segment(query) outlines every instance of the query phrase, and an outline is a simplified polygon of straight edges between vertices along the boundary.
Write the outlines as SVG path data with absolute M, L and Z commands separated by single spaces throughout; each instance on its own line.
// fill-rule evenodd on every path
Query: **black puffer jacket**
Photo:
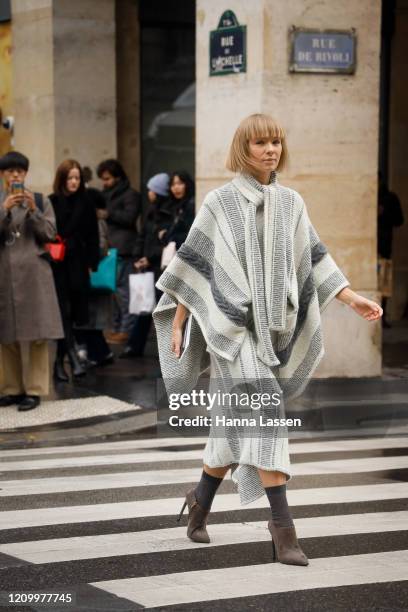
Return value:
M 140 243 L 141 246 L 139 250 L 140 256 L 144 256 L 149 260 L 151 269 L 160 270 L 161 257 L 164 244 L 159 240 L 158 235 L 159 230 L 165 228 L 170 228 L 174 221 L 176 210 L 171 201 L 166 198 L 161 196 L 157 196 L 157 200 L 153 203 L 149 204 L 145 214 L 142 233 Z M 135 252 L 136 260 L 138 254 Z
M 138 241 L 137 220 L 142 210 L 141 197 L 139 192 L 131 188 L 129 181 L 126 179 L 122 180 L 113 187 L 102 192 L 105 198 L 108 215 L 107 221 L 109 242 L 111 246 L 118 249 L 119 255 L 124 256 L 131 256 L 135 251 L 135 246 Z
M 161 226 L 160 229 L 167 229 L 166 233 L 162 239 L 162 243 L 165 245 L 172 241 L 176 242 L 176 248 L 179 249 L 186 239 L 195 217 L 195 201 L 193 196 L 182 200 L 172 199 L 172 212 L 176 214 L 173 222 L 169 227 L 165 225 Z

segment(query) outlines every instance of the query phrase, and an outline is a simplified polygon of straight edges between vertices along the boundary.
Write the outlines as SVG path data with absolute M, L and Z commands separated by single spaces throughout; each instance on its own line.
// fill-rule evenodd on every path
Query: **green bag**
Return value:
M 110 248 L 107 255 L 100 261 L 96 272 L 92 272 L 90 278 L 91 288 L 94 290 L 116 293 L 116 288 L 118 256 L 118 250 L 115 248 Z

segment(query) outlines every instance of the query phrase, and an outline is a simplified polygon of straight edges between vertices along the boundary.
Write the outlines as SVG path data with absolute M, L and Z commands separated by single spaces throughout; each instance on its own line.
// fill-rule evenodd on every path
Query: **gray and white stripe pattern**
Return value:
M 249 175 L 241 175 L 206 196 L 185 242 L 156 284 L 164 293 L 153 315 L 156 327 L 162 375 L 168 392 L 189 392 L 194 386 L 200 373 L 211 364 L 210 373 L 214 390 L 218 383 L 229 391 L 238 381 L 247 382 L 260 381 L 266 393 L 278 389 L 286 398 L 298 395 L 306 385 L 324 354 L 320 313 L 335 295 L 349 283 L 333 260 L 309 219 L 304 201 L 296 191 L 280 185 L 274 172 L 269 186 L 263 186 Z M 212 431 L 205 452 L 206 463 L 211 466 L 237 463 L 235 478 L 243 505 L 264 495 L 256 467 L 281 471 L 291 478 L 287 439 L 283 430 L 261 429 L 257 438 L 243 435 L 239 428 L 228 428 L 224 438 Z M 180 363 L 170 349 L 173 317 L 178 303 L 183 303 L 193 315 L 192 340 Z M 258 236 L 259 222 L 258 207 L 263 207 L 263 236 Z M 275 416 L 268 407 L 268 416 Z

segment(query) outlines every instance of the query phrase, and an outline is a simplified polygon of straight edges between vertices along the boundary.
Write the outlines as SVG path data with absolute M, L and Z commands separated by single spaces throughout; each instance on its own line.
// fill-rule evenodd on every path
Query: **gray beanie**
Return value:
M 150 178 L 148 182 L 147 181 L 147 186 L 148 190 L 152 191 L 158 195 L 163 196 L 169 196 L 169 186 L 170 178 L 167 173 L 159 173 Z

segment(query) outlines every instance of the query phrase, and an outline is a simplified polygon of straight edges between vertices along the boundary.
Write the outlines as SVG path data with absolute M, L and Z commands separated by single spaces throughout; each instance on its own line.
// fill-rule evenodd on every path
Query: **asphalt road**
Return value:
M 266 496 L 247 506 L 241 506 L 229 473 L 214 500 L 208 526 L 210 545 L 193 544 L 186 536 L 186 515 L 180 523 L 175 522 L 186 492 L 201 474 L 203 439 L 130 439 L 73 446 L 2 451 L 0 470 L 0 580 L 3 602 L 10 592 L 73 593 L 74 604 L 6 606 L 1 609 L 91 612 L 147 609 L 162 610 L 373 610 L 405 610 L 408 602 L 408 435 L 385 437 L 363 437 L 345 441 L 338 439 L 295 441 L 291 444 L 291 458 L 296 476 L 288 483 L 288 496 L 301 545 L 311 562 L 307 568 L 271 563 L 271 544 L 267 523 L 270 514 Z

